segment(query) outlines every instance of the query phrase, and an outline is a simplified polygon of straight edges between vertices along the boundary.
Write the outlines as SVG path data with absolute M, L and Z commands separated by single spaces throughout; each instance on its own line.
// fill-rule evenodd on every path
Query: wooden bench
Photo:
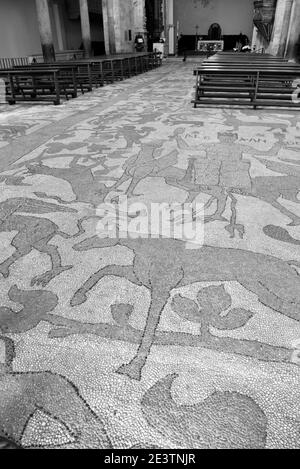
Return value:
M 82 59 L 76 62 L 72 61 L 72 64 L 76 64 L 76 66 L 80 68 L 81 72 L 80 77 L 78 75 L 78 81 L 81 83 L 85 73 L 86 82 L 88 82 L 91 87 L 98 86 L 102 86 L 108 83 L 112 83 L 118 81 L 146 72 L 161 65 L 161 60 L 159 54 L 155 53 L 147 53 L 143 54 L 139 54 L 124 56 L 118 56 L 107 58 L 98 58 L 94 57 L 89 59 Z M 88 66 L 88 71 L 84 72 L 82 68 Z M 71 62 L 66 62 L 65 65 L 66 65 Z
M 74 74 L 78 90 L 80 90 L 82 94 L 88 91 L 92 91 L 93 87 L 98 87 L 100 84 L 100 79 L 98 78 L 98 74 L 91 63 L 82 61 L 68 61 L 64 62 L 56 62 L 52 64 L 33 64 L 29 66 L 23 67 L 16 67 L 21 70 L 26 68 L 29 69 L 46 69 L 56 68 L 60 70 L 62 76 Z
M 258 70 L 254 67 L 234 68 L 218 67 L 214 68 L 208 67 L 203 67 L 197 70 L 196 79 L 196 84 L 195 99 L 192 101 L 195 107 L 201 104 L 244 105 L 250 105 L 256 108 L 259 106 L 275 106 L 300 107 L 300 101 L 298 98 L 298 82 L 297 81 L 300 77 L 300 67 L 286 68 L 279 67 L 265 68 Z
M 41 102 L 52 102 L 56 105 L 60 104 L 61 94 L 64 93 L 68 93 L 68 91 L 62 89 L 62 85 L 59 78 L 60 73 L 59 69 L 48 69 L 30 70 L 17 70 L 0 70 L 0 77 L 5 80 L 7 91 L 7 102 L 10 104 L 14 104 L 18 101 Z
M 146 53 L 144 54 L 138 54 L 112 57 L 110 58 L 103 58 L 99 59 L 95 58 L 88 59 L 89 63 L 91 63 L 93 67 L 94 73 L 98 78 L 100 84 L 111 83 L 144 73 L 161 65 L 162 61 L 159 53 Z
M 112 83 L 118 80 L 122 80 L 145 72 L 161 65 L 162 61 L 159 53 L 142 53 L 140 54 L 132 54 L 109 57 L 95 57 L 88 59 L 83 59 L 43 64 L 37 63 L 19 66 L 9 69 L 0 70 L 0 77 L 4 78 L 7 89 L 8 103 L 13 104 L 17 101 L 53 101 L 55 105 L 60 103 L 61 97 L 68 99 L 71 97 L 77 97 L 78 89 L 82 92 L 91 91 L 94 87 L 103 86 L 108 83 Z
M 57 65 L 56 63 L 52 64 L 37 64 L 22 66 L 15 67 L 11 70 L 22 71 L 29 71 L 52 70 L 58 70 L 58 80 L 60 85 L 61 95 L 66 99 L 73 98 L 77 97 L 79 89 L 83 93 L 85 92 L 84 85 L 80 82 L 76 67 L 74 65 L 66 64 L 67 65 L 61 64 Z M 88 89 L 88 87 L 85 88 Z
M 300 82 L 300 66 L 289 63 L 287 59 L 279 58 L 268 55 L 233 53 L 221 52 L 204 61 L 201 66 L 193 71 L 196 77 L 195 98 L 192 102 L 196 108 L 200 104 L 242 105 L 250 105 L 256 108 L 260 106 L 278 106 L 299 107 L 298 91 Z

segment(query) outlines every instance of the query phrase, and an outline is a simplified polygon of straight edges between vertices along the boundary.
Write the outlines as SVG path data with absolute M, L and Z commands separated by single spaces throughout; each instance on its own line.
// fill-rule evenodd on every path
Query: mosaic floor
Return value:
M 1 108 L 0 119 L 0 432 L 1 447 L 54 448 L 300 448 L 300 442 L 300 137 L 299 114 L 284 110 L 194 109 L 190 103 L 193 91 L 192 63 L 166 63 L 161 69 L 85 95 L 59 107 L 39 106 Z M 100 215 L 96 210 L 103 201 L 115 205 L 122 195 L 127 195 L 130 202 L 198 203 L 204 205 L 204 245 L 190 250 L 184 240 L 165 238 L 158 239 L 104 238 L 97 235 Z

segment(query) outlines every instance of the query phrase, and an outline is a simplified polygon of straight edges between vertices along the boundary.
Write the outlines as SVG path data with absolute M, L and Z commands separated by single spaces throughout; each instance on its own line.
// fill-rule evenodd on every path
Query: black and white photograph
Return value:
M 189 467 L 199 466 L 199 450 L 300 450 L 300 0 L 0 0 L 0 449 L 47 450 L 101 450 L 99 463 L 132 466 L 168 464 Z

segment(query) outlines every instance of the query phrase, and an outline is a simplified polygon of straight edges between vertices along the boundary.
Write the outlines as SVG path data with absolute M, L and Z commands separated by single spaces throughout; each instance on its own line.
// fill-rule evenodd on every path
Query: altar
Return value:
M 200 52 L 206 53 L 213 52 L 219 52 L 224 50 L 224 41 L 222 40 L 198 40 L 197 43 L 197 51 Z

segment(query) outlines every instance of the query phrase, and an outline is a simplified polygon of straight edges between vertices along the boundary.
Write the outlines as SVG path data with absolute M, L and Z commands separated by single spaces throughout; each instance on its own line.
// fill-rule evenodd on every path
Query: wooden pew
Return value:
M 278 106 L 299 107 L 300 100 L 298 98 L 298 87 L 300 83 L 300 66 L 288 62 L 287 59 L 280 58 L 269 55 L 234 53 L 221 52 L 204 61 L 198 69 L 193 71 L 196 76 L 195 99 L 192 101 L 195 107 L 201 104 L 226 104 L 234 105 L 239 104 L 250 105 L 256 108 L 259 106 Z
M 8 102 L 13 104 L 17 101 L 52 101 L 58 105 L 62 96 L 68 99 L 71 97 L 77 97 L 78 88 L 83 93 L 91 90 L 96 87 L 134 76 L 160 66 L 162 62 L 161 57 L 159 53 L 141 53 L 116 56 L 107 58 L 106 57 L 74 60 L 63 62 L 61 61 L 49 64 L 42 64 L 38 63 L 27 65 L 18 66 L 8 70 L 0 70 L 0 76 L 6 80 L 7 88 Z
M 61 95 L 63 91 L 61 85 L 59 78 L 59 69 L 53 69 L 25 70 L 17 70 L 13 69 L 3 70 L 0 71 L 0 77 L 6 81 L 7 89 L 7 100 L 9 104 L 14 104 L 18 101 L 43 102 L 52 102 L 56 105 L 60 104 Z
M 93 64 L 77 61 L 67 61 L 65 62 L 57 62 L 50 64 L 39 63 L 24 67 L 15 67 L 18 69 L 46 69 L 56 68 L 60 70 L 62 75 L 66 76 L 74 74 L 78 90 L 80 90 L 82 94 L 87 91 L 92 91 L 93 87 L 98 87 L 100 84 L 100 79 L 98 78 L 98 74 L 93 68 Z
M 230 67 L 224 66 L 208 67 L 204 66 L 196 70 L 196 82 L 195 99 L 192 101 L 195 107 L 201 104 L 244 105 L 250 105 L 256 108 L 259 106 L 277 106 L 300 107 L 300 102 L 297 92 L 300 75 L 300 67 L 295 66 L 279 67 L 275 66 L 269 67 L 259 67 L 255 66 L 243 67 L 238 66 Z
M 287 58 L 276 57 L 268 54 L 258 54 L 250 53 L 252 54 L 234 53 L 217 53 L 204 61 L 203 63 L 209 63 L 213 62 L 224 63 L 230 62 L 234 63 L 249 62 L 254 63 L 277 62 L 275 63 L 282 62 L 288 62 Z

